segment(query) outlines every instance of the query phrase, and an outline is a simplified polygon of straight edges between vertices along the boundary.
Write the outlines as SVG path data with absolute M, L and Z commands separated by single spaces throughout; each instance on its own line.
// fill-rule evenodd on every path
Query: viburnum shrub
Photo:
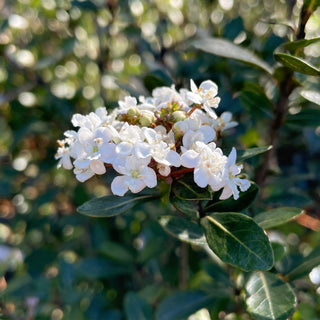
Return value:
M 71 124 L 79 130 L 65 132 L 65 139 L 60 141 L 56 157 L 59 161 L 58 166 L 72 170 L 81 183 L 96 175 L 109 174 L 114 177 L 110 187 L 113 194 L 90 200 L 77 209 L 81 213 L 90 216 L 103 217 L 114 216 L 128 211 L 134 206 L 142 202 L 161 200 L 164 206 L 174 207 L 180 214 L 174 215 L 163 215 L 159 217 L 159 224 L 172 235 L 181 240 L 211 250 L 224 262 L 246 271 L 268 270 L 273 267 L 274 259 L 272 246 L 262 226 L 270 227 L 270 216 L 272 226 L 281 224 L 300 213 L 298 209 L 287 210 L 283 216 L 277 212 L 264 212 L 252 218 L 243 211 L 252 204 L 258 193 L 258 187 L 241 172 L 243 166 L 240 162 L 248 158 L 269 150 L 271 146 L 241 150 L 238 159 L 235 146 L 227 151 L 220 138 L 237 126 L 237 122 L 232 120 L 232 114 L 227 112 L 217 115 L 216 110 L 219 106 L 218 86 L 210 80 L 203 81 L 199 87 L 191 80 L 191 90 L 185 89 L 176 90 L 175 86 L 154 88 L 151 97 L 140 96 L 138 100 L 130 96 L 125 97 L 110 114 L 103 106 L 87 115 L 74 114 Z M 248 310 L 256 316 L 270 314 L 277 317 L 269 319 L 286 319 L 293 311 L 297 300 L 291 288 L 274 274 L 267 272 L 260 272 L 250 275 L 246 288 L 248 296 L 247 302 Z M 287 300 L 280 304 L 274 309 L 274 305 L 260 307 L 266 296 L 270 299 L 270 294 L 287 296 Z M 264 294 L 259 293 L 262 287 Z

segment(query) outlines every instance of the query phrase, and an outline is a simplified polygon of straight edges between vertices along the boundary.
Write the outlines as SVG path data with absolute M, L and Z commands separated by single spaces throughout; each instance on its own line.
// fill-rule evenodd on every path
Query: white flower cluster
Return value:
M 104 107 L 98 108 L 95 112 L 85 116 L 76 113 L 72 118 L 72 123 L 75 127 L 79 127 L 79 131 L 66 131 L 64 140 L 58 141 L 59 147 L 56 156 L 59 160 L 58 167 L 62 166 L 66 169 L 73 169 L 77 179 L 82 182 L 96 175 L 106 174 L 106 168 L 111 167 L 120 174 L 114 178 L 111 187 L 113 194 L 122 196 L 129 190 L 134 193 L 138 193 L 146 187 L 152 188 L 156 186 L 158 179 L 167 179 L 167 181 L 180 177 L 186 172 L 194 171 L 194 180 L 197 185 L 203 188 L 210 186 L 213 191 L 223 190 L 219 199 L 226 199 L 232 196 L 238 200 L 240 190 L 245 192 L 250 186 L 250 182 L 239 177 L 243 165 L 236 165 L 236 150 L 233 148 L 228 157 L 224 155 L 221 149 L 217 147 L 215 141 L 221 132 L 237 125 L 230 112 L 223 112 L 219 118 L 214 111 L 218 106 L 221 98 L 217 97 L 218 90 L 217 85 L 209 80 L 202 82 L 199 89 L 191 79 L 191 90 L 182 89 L 178 92 L 174 86 L 156 88 L 152 93 L 152 97 L 140 97 L 138 102 L 135 97 L 127 96 L 123 101 L 119 101 L 119 106 L 109 114 Z

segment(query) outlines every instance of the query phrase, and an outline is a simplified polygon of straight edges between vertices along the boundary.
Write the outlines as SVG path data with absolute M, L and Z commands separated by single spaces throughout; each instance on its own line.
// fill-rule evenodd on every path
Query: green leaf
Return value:
M 164 299 L 160 304 L 157 310 L 156 315 L 156 320 L 179 320 L 186 319 L 190 315 L 203 308 L 208 306 L 212 304 L 215 298 L 201 291 L 180 291 L 182 292 L 177 292 Z
M 152 312 L 151 307 L 147 304 L 145 300 L 135 293 L 133 292 L 129 292 L 125 295 L 124 302 L 124 310 L 126 315 L 126 319 L 129 320 L 147 320 L 152 319 Z
M 243 150 L 237 150 L 237 162 L 241 162 L 252 157 L 254 157 L 258 155 L 266 152 L 272 149 L 274 147 L 270 145 L 269 146 L 252 148 Z
M 172 184 L 172 188 L 174 195 L 183 200 L 191 201 L 196 200 L 194 201 L 205 200 L 211 200 L 212 197 L 210 192 L 209 192 L 207 188 L 202 188 L 196 185 L 193 178 L 193 173 L 189 173 L 184 176 L 184 177 L 177 180 Z
M 301 96 L 306 99 L 318 105 L 320 105 L 320 93 L 315 91 L 303 90 L 300 93 Z
M 292 53 L 293 53 L 297 50 L 305 47 L 309 45 L 317 42 L 320 41 L 320 37 L 316 37 L 318 38 L 308 39 L 303 39 L 296 41 L 290 41 L 283 44 L 282 47 L 288 50 Z
M 160 224 L 168 233 L 182 241 L 197 245 L 202 245 L 207 244 L 201 227 L 194 223 L 189 220 L 174 216 L 163 216 L 158 219 Z
M 179 211 L 187 215 L 192 218 L 198 218 L 199 216 L 199 212 L 196 208 L 196 203 L 191 201 L 186 201 L 181 199 L 174 195 L 172 195 L 170 201 L 173 206 Z
M 292 207 L 282 207 L 263 212 L 260 213 L 253 218 L 256 223 L 261 227 L 264 229 L 269 229 L 283 224 L 296 217 L 302 213 L 302 210 L 298 208 Z
M 306 275 L 311 272 L 312 269 L 317 266 L 320 265 L 320 246 L 318 246 L 306 257 L 304 258 L 302 262 L 287 274 L 285 275 L 292 281 L 302 277 Z
M 275 55 L 275 59 L 283 65 L 294 71 L 308 75 L 319 76 L 320 74 L 320 70 L 308 62 L 302 59 L 288 54 L 282 53 L 276 53 Z
M 118 262 L 127 264 L 129 263 L 133 263 L 134 259 L 133 256 L 129 250 L 124 246 L 118 243 L 110 241 L 106 241 L 102 243 L 102 244 L 99 248 L 99 252 L 101 253 L 108 258 Z
M 268 272 L 258 272 L 252 274 L 247 283 L 246 286 L 247 297 L 246 302 L 249 312 L 258 320 L 287 320 L 294 311 L 297 301 L 295 294 L 289 285 L 281 280 L 273 274 Z
M 129 274 L 133 271 L 126 265 L 121 265 L 117 263 L 101 258 L 95 257 L 97 258 L 86 258 L 77 263 L 75 267 L 78 274 L 80 278 L 85 277 L 83 278 L 91 279 L 95 280 L 99 278 L 112 278 L 116 276 L 121 275 Z
M 237 212 L 242 211 L 249 207 L 255 200 L 258 194 L 259 190 L 259 188 L 255 183 L 251 182 L 251 186 L 248 190 L 244 192 L 240 192 L 239 199 L 235 200 L 231 197 L 225 200 L 216 201 L 212 201 L 208 202 L 207 206 L 202 210 L 205 212 Z
M 241 91 L 240 95 L 240 99 L 241 103 L 246 110 L 248 112 L 256 117 L 265 118 L 265 117 L 272 118 L 273 113 L 272 111 L 273 107 L 272 103 L 266 95 L 264 89 L 259 85 L 255 83 L 247 82 L 244 87 Z
M 81 214 L 93 217 L 109 217 L 121 214 L 129 210 L 138 204 L 145 201 L 149 201 L 156 198 L 154 194 L 149 194 L 145 195 L 136 195 L 138 196 L 130 195 L 121 197 L 113 195 L 109 195 L 102 197 L 93 199 L 86 202 L 79 207 L 77 211 Z
M 263 270 L 267 270 L 271 268 L 273 264 L 273 254 L 270 242 L 263 229 L 256 224 L 253 219 L 241 213 L 229 212 L 216 212 L 201 219 L 201 224 L 204 229 L 206 238 L 209 246 L 218 257 L 224 262 L 240 268 L 245 271 Z
M 295 114 L 288 114 L 286 118 L 285 123 L 288 125 L 303 127 L 316 127 L 320 125 L 320 109 L 316 109 L 306 108 L 308 109 L 303 109 L 299 112 Z
M 252 52 L 233 43 L 229 41 L 224 39 L 214 38 L 205 38 L 207 39 L 202 39 L 194 42 L 193 44 L 196 48 L 209 53 L 219 56 L 227 58 L 236 60 L 247 64 L 261 69 L 265 71 L 270 74 L 272 74 L 274 69 L 270 66 L 264 61 L 257 56 Z

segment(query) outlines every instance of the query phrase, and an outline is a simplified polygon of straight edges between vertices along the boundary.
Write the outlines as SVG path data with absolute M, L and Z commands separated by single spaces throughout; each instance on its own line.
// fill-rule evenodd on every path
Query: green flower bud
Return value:
M 178 110 L 180 111 L 176 111 L 172 113 L 172 115 L 174 122 L 182 121 L 186 119 L 187 117 L 187 115 L 185 111 Z

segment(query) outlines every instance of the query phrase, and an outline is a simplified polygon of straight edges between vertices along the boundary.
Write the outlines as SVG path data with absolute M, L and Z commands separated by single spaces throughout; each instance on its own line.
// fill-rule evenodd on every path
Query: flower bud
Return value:
M 180 111 L 176 111 L 172 113 L 173 118 L 175 123 L 179 121 L 182 121 L 186 119 L 187 117 L 187 115 L 185 111 L 179 110 Z
M 147 113 L 143 113 L 139 119 L 139 122 L 141 126 L 146 127 L 150 127 L 153 122 L 154 122 L 154 118 L 152 114 Z
M 131 117 L 135 117 L 140 116 L 140 110 L 138 108 L 134 107 L 132 108 L 130 108 L 127 113 L 128 116 Z

